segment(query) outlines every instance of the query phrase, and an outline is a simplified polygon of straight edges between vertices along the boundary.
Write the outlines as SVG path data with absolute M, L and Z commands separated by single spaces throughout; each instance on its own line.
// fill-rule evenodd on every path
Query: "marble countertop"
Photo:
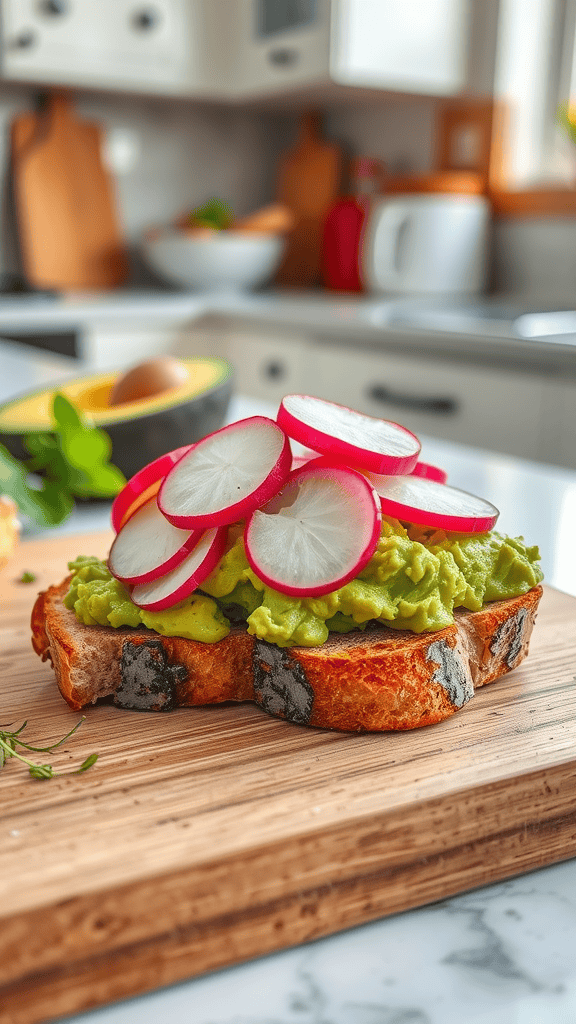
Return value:
M 173 1024 L 464 1024 L 574 1024 L 576 1017 L 576 863 L 569 862 L 370 924 L 117 1005 L 71 1018 L 74 1024 L 151 1024 L 161 1021 Z
M 349 343 L 353 340 L 367 347 L 386 347 L 404 350 L 442 352 L 481 362 L 494 361 L 540 370 L 576 374 L 576 332 L 545 336 L 516 334 L 513 325 L 514 317 L 531 306 L 526 299 L 510 296 L 486 299 L 473 297 L 450 300 L 431 297 L 404 298 L 373 295 L 350 295 L 313 291 L 264 290 L 260 292 L 198 292 L 126 289 L 102 293 L 78 293 L 50 296 L 38 295 L 0 296 L 0 333 L 32 334 L 36 331 L 81 331 L 89 326 L 126 327 L 164 323 L 193 324 L 204 317 L 223 316 L 250 323 L 305 332 L 316 337 Z M 543 302 L 533 308 L 546 310 L 551 304 Z M 460 315 L 471 308 L 473 316 Z M 557 308 L 568 308 L 562 302 Z
M 176 1024 L 458 1024 L 464 1021 L 492 1024 L 575 1024 L 576 1012 L 576 859 L 408 912 L 117 1004 L 67 1018 L 71 1024 L 152 1024 L 160 1020 Z M 451 483 L 489 498 L 500 508 L 501 529 L 540 544 L 547 583 L 576 595 L 576 472 L 540 465 L 423 437 L 423 458 L 445 466 Z M 62 377 L 70 363 L 62 357 L 23 355 L 17 345 L 0 344 L 0 401 L 26 387 Z M 47 538 L 59 532 L 78 533 L 108 526 L 109 507 L 101 504 L 81 507 L 64 526 L 46 534 Z M 229 410 L 229 420 L 260 412 L 274 412 L 265 404 L 235 396 Z M 25 537 L 39 532 L 27 527 Z

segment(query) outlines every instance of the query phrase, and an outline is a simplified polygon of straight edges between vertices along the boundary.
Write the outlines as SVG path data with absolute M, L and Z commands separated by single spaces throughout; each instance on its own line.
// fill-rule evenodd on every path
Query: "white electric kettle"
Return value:
M 490 218 L 490 204 L 483 195 L 443 194 L 400 194 L 379 197 L 373 204 L 368 215 L 363 235 L 360 259 L 363 282 L 367 290 L 380 293 L 415 294 L 444 294 L 477 293 L 484 289 L 486 280 Z

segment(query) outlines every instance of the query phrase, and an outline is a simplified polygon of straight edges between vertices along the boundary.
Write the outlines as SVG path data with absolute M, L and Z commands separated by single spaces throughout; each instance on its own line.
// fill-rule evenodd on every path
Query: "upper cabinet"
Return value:
M 194 81 L 195 53 L 198 31 L 196 19 L 200 11 L 190 0 L 1 0 L 2 16 L 2 75 L 7 79 L 50 84 L 179 94 L 202 84 Z
M 489 26 L 484 16 L 475 18 L 475 9 L 481 2 L 495 9 L 489 0 L 322 0 L 238 0 L 238 59 L 237 88 L 242 94 L 255 96 L 281 92 L 295 87 L 328 84 L 372 88 L 381 90 L 446 96 L 475 90 L 474 54 L 479 49 L 487 52 L 496 45 L 488 39 Z M 474 29 L 484 36 L 479 46 L 472 36 Z
M 490 92 L 495 48 L 497 0 L 256 0 L 2 0 L 2 73 L 5 79 L 188 96 L 202 96 L 230 101 L 271 97 L 304 89 L 354 87 L 445 96 L 464 92 Z

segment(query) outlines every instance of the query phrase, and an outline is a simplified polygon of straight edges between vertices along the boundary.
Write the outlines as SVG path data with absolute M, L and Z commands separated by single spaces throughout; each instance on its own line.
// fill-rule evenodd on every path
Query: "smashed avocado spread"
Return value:
M 228 634 L 231 620 L 245 619 L 249 633 L 280 646 L 320 646 L 331 632 L 345 632 L 364 627 L 373 620 L 394 628 L 411 630 L 417 633 L 439 630 L 452 623 L 454 608 L 480 609 L 485 602 L 522 595 L 542 580 L 538 547 L 527 547 L 522 538 L 510 538 L 495 532 L 471 534 L 453 533 L 403 523 L 384 516 L 377 550 L 357 578 L 332 593 L 316 598 L 295 598 L 271 589 L 255 575 L 246 558 L 242 536 L 237 536 L 202 587 L 176 606 L 162 611 L 151 612 L 134 606 L 125 587 L 113 578 L 105 564 L 93 556 L 80 556 L 68 565 L 73 574 L 64 603 L 86 625 L 137 626 L 143 625 L 159 633 L 212 643 Z

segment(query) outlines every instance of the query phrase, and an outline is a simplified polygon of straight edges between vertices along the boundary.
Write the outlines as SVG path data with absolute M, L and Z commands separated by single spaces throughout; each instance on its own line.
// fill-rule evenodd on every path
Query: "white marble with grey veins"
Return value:
M 73 1024 L 205 1024 L 463 1024 L 576 1024 L 576 872 L 571 861 L 348 931 L 335 936 L 96 1011 L 69 1018 Z

